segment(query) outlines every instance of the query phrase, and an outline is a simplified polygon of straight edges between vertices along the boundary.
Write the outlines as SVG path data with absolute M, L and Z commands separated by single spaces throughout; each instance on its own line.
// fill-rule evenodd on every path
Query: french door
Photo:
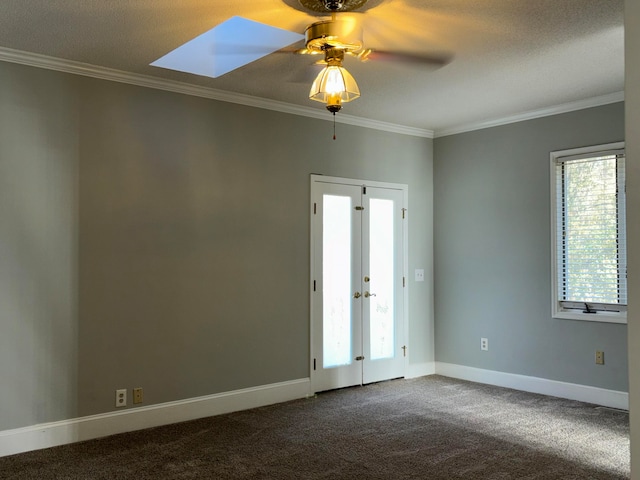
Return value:
M 406 266 L 406 211 L 407 187 L 403 185 L 369 182 L 311 175 L 311 378 L 313 391 L 320 391 L 375 382 L 404 376 L 406 361 L 406 318 L 405 313 L 406 291 L 404 287 Z

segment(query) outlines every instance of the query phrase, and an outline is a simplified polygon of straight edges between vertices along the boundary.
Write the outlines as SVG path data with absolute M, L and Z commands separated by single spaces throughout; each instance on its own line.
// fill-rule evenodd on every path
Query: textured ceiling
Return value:
M 357 16 L 363 23 L 366 47 L 421 53 L 452 53 L 452 63 L 440 68 L 345 60 L 345 65 L 357 80 L 363 97 L 344 106 L 344 114 L 438 132 L 607 95 L 623 91 L 623 0 L 371 0 Z M 308 99 L 312 60 L 309 56 L 279 53 L 270 55 L 215 79 L 150 67 L 150 63 L 191 39 L 235 15 L 299 33 L 318 18 L 304 12 L 295 0 L 5 0 L 0 5 L 0 47 L 65 59 L 318 109 L 325 107 Z

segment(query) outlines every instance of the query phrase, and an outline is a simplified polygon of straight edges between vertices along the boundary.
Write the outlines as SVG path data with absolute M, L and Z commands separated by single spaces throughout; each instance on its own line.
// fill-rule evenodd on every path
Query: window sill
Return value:
M 627 324 L 627 316 L 626 312 L 599 312 L 591 314 L 583 313 L 581 311 L 567 310 L 561 310 L 553 312 L 553 318 L 586 321 L 605 323 Z

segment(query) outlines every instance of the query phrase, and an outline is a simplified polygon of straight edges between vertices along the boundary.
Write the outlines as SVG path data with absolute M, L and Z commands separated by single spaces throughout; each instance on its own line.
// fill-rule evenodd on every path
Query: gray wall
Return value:
M 0 430 L 74 416 L 77 410 L 78 379 L 77 260 L 77 231 L 78 111 L 73 79 L 36 70 L 27 70 L 0 64 Z
M 145 387 L 145 405 L 308 377 L 309 173 L 313 173 L 409 184 L 410 359 L 412 366 L 434 361 L 433 328 L 439 361 L 621 390 L 627 390 L 626 326 L 550 319 L 549 151 L 624 139 L 623 105 L 619 104 L 436 139 L 434 167 L 431 140 L 338 124 L 335 143 L 328 122 L 0 62 L 0 386 L 0 430 L 112 411 L 115 388 Z M 605 349 L 607 365 L 597 368 L 592 360 L 595 349 Z M 425 268 L 428 282 L 413 283 L 413 268 Z M 433 224 L 436 228 L 435 261 L 437 280 L 433 299 Z M 490 352 L 479 352 L 479 337 L 490 339 Z M 433 303 L 438 321 L 434 328 Z
M 640 347 L 640 294 L 640 223 L 637 219 L 640 211 L 640 142 L 640 21 L 640 3 L 635 0 L 626 0 L 625 5 L 625 85 L 625 114 L 627 166 L 627 193 L 628 258 L 629 276 L 628 283 L 630 303 L 628 316 L 629 326 L 628 338 L 629 354 L 631 445 L 631 476 L 633 480 L 640 480 Z
M 624 140 L 624 104 L 610 105 L 440 138 L 434 142 L 435 301 L 435 329 L 436 361 L 549 379 L 622 391 L 627 391 L 627 325 L 551 319 L 550 177 L 549 155 L 551 151 Z M 595 350 L 605 350 L 606 365 L 594 365 Z M 489 338 L 489 352 L 480 351 L 480 337 Z
M 332 141 L 332 123 L 241 106 L 0 62 L 0 380 L 0 430 L 114 410 L 114 389 L 143 386 L 146 405 L 307 377 L 309 373 L 309 175 L 313 173 L 409 184 L 409 268 L 426 268 L 428 282 L 410 284 L 410 363 L 433 362 L 432 263 L 432 140 L 337 124 L 337 141 Z

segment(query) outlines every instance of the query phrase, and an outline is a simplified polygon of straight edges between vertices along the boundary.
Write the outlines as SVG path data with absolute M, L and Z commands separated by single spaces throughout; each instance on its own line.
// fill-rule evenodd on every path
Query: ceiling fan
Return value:
M 216 78 L 273 52 L 292 52 L 305 55 L 321 55 L 323 59 L 315 63 L 325 66 L 313 82 L 309 95 L 310 99 L 324 103 L 329 111 L 334 114 L 342 109 L 342 104 L 358 98 L 361 94 L 354 78 L 343 66 L 344 56 L 351 56 L 362 62 L 373 61 L 385 61 L 436 66 L 443 66 L 451 61 L 451 54 L 426 54 L 369 49 L 364 46 L 362 28 L 355 19 L 342 13 L 362 10 L 369 0 L 297 0 L 298 5 L 304 10 L 313 14 L 330 15 L 330 19 L 314 22 L 306 27 L 304 35 L 251 21 L 240 17 L 234 17 L 199 36 L 155 61 L 150 65 Z M 295 49 L 286 48 L 304 39 L 304 47 Z M 287 5 L 295 0 L 286 0 Z

